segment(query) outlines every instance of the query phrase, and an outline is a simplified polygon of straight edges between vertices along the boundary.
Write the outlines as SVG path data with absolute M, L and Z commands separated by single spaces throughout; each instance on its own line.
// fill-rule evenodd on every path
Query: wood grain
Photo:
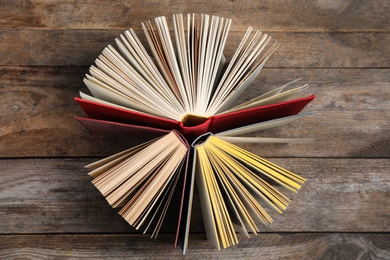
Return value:
M 145 1 L 129 0 L 107 1 L 98 0 L 62 1 L 38 0 L 0 0 L 0 201 L 0 259 L 129 259 L 340 259 L 390 259 L 390 184 L 389 180 L 390 152 L 390 1 L 362 0 L 338 1 L 334 0 L 307 1 L 266 0 L 262 1 L 150 0 Z M 282 44 L 269 60 L 261 75 L 239 100 L 241 102 L 294 79 L 303 77 L 310 85 L 308 92 L 317 96 L 306 110 L 317 110 L 316 114 L 288 126 L 255 134 L 260 136 L 283 137 L 315 137 L 316 141 L 310 144 L 294 145 L 241 145 L 245 148 L 308 178 L 307 182 L 298 194 L 288 194 L 294 200 L 283 215 L 272 215 L 276 221 L 268 228 L 262 227 L 262 233 L 249 239 L 240 236 L 240 244 L 230 249 L 218 251 L 206 241 L 199 204 L 195 196 L 188 255 L 182 256 L 180 250 L 172 248 L 173 232 L 175 228 L 174 207 L 169 212 L 168 220 L 163 227 L 163 232 L 157 240 L 151 240 L 130 227 L 107 203 L 90 182 L 83 165 L 141 142 L 140 138 L 109 136 L 91 136 L 72 116 L 84 114 L 73 100 L 80 90 L 86 90 L 81 80 L 101 51 L 126 29 L 134 28 L 140 36 L 141 22 L 162 15 L 190 12 L 214 14 L 234 19 L 225 54 L 230 58 L 247 26 L 252 26 L 269 34 Z
M 277 137 L 312 137 L 317 139 L 314 143 L 294 145 L 249 145 L 243 146 L 263 156 L 284 157 L 390 157 L 390 138 L 388 134 L 390 130 L 390 69 L 312 69 L 306 70 L 265 68 L 252 87 L 242 96 L 241 102 L 294 79 L 304 77 L 302 81 L 311 84 L 307 94 L 314 93 L 316 98 L 305 111 L 318 111 L 316 114 L 288 126 L 256 133 L 260 136 Z M 83 67 L 18 67 L 6 66 L 0 68 L 0 94 L 2 98 L 0 105 L 0 156 L 5 157 L 79 156 L 106 156 L 127 148 L 137 142 L 144 141 L 131 138 L 112 136 L 92 136 L 72 117 L 84 114 L 73 99 L 80 90 L 86 91 L 81 80 L 89 68 Z
M 108 204 L 99 192 L 90 182 L 90 178 L 83 166 L 94 161 L 93 157 L 85 159 L 4 159 L 0 161 L 2 172 L 0 186 L 0 215 L 2 219 L 0 229 L 2 234 L 71 233 L 138 233 L 125 222 Z M 388 176 L 390 161 L 386 159 L 362 159 L 268 158 L 273 162 L 305 177 L 309 180 L 298 193 L 294 194 L 284 190 L 285 194 L 294 200 L 283 215 L 271 213 L 275 222 L 267 228 L 261 225 L 261 232 L 389 232 L 390 208 L 388 202 L 390 198 L 390 182 Z M 192 232 L 204 232 L 199 203 L 196 197 L 194 205 L 191 226 Z M 176 215 L 170 212 L 162 232 L 175 232 Z M 172 209 L 179 205 L 175 202 Z
M 390 68 L 390 61 L 384 53 L 390 53 L 390 34 L 386 32 L 271 32 L 270 35 L 282 44 L 279 48 L 266 63 L 267 67 L 329 68 L 367 68 Z M 47 66 L 90 66 L 108 44 L 114 44 L 115 40 L 124 30 L 63 30 L 41 29 L 0 29 L 0 65 Z M 239 43 L 244 32 L 230 32 L 229 41 L 225 49 L 225 54 L 228 58 L 232 56 Z M 142 33 L 138 32 L 141 39 Z
M 52 28 L 75 29 L 126 29 L 130 27 L 139 29 L 142 21 L 163 15 L 169 17 L 174 13 L 208 13 L 233 19 L 235 30 L 244 30 L 249 26 L 259 27 L 263 30 L 328 31 L 326 30 L 351 31 L 375 31 L 388 30 L 390 26 L 389 20 L 382 14 L 389 13 L 390 7 L 387 1 L 374 0 L 368 1 L 306 1 L 302 0 L 292 1 L 237 1 L 221 0 L 217 2 L 212 2 L 204 0 L 185 1 L 159 0 L 151 0 L 146 3 L 141 1 L 96 1 L 88 0 L 74 2 L 70 0 L 55 2 L 42 0 L 34 1 L 21 0 L 17 1 L 3 1 L 0 10 L 0 26 L 4 28 Z M 152 6 L 158 6 L 158 8 L 149 8 Z
M 76 259 L 82 258 L 93 259 L 126 259 L 130 258 L 143 259 L 208 259 L 212 258 L 235 259 L 386 259 L 390 253 L 390 234 L 328 234 L 315 233 L 311 234 L 263 234 L 250 238 L 240 237 L 240 243 L 232 248 L 219 251 L 213 248 L 205 239 L 205 235 L 191 235 L 189 248 L 187 254 L 183 256 L 178 248 L 172 248 L 173 235 L 161 235 L 156 241 L 140 235 L 41 235 L 8 235 L 0 236 L 0 258 L 5 259 Z

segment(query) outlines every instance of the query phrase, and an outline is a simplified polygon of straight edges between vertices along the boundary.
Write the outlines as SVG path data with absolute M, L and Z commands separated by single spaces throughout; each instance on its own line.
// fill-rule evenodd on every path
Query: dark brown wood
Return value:
M 0 202 L 0 214 L 2 218 L 0 229 L 3 234 L 48 233 L 136 233 L 108 204 L 100 193 L 90 182 L 90 178 L 83 166 L 94 161 L 94 158 L 84 159 L 4 159 L 0 161 L 2 172 L 0 186 L 1 193 Z M 287 195 L 293 199 L 292 203 L 282 215 L 271 213 L 276 221 L 267 228 L 261 225 L 262 232 L 384 232 L 390 232 L 389 221 L 390 209 L 387 205 L 390 198 L 388 171 L 390 164 L 389 159 L 360 159 L 268 158 L 273 162 L 305 177 L 308 181 L 297 194 L 281 189 Z M 194 204 L 191 226 L 192 232 L 203 232 L 203 225 L 198 199 Z M 176 216 L 172 212 L 167 218 L 163 232 L 175 232 Z
M 0 258 L 5 259 L 19 259 L 23 258 L 32 259 L 59 259 L 80 258 L 97 259 L 101 258 L 118 259 L 197 259 L 221 258 L 228 259 L 350 259 L 387 259 L 390 253 L 390 234 L 365 234 L 357 233 L 347 234 L 309 233 L 307 234 L 260 234 L 251 238 L 239 237 L 241 243 L 231 248 L 218 251 L 206 241 L 204 235 L 196 234 L 190 236 L 190 245 L 186 255 L 182 255 L 179 249 L 172 246 L 173 235 L 162 235 L 156 240 L 152 240 L 145 236 L 139 235 L 17 235 L 6 235 L 0 236 Z
M 125 29 L 132 27 L 139 29 L 142 22 L 163 15 L 170 17 L 174 13 L 207 13 L 234 19 L 234 27 L 238 30 L 244 30 L 249 26 L 259 27 L 265 30 L 287 30 L 310 31 L 336 30 L 361 31 L 375 31 L 386 30 L 390 29 L 390 23 L 385 14 L 390 12 L 390 8 L 387 2 L 379 0 L 363 1 L 275 1 L 271 0 L 261 1 L 235 1 L 221 0 L 217 2 L 204 0 L 186 1 L 151 0 L 147 2 L 122 0 L 113 2 L 88 0 L 74 2 L 70 0 L 62 1 L 55 3 L 43 0 L 35 1 L 19 0 L 21 1 L 3 1 L 0 10 L 0 26 L 6 28 L 54 28 L 77 29 L 110 29 L 114 28 Z
M 72 258 L 103 259 L 176 259 L 180 258 L 271 259 L 389 259 L 390 184 L 389 179 L 390 159 L 390 6 L 388 1 L 377 0 L 325 1 L 285 1 L 275 0 L 255 1 L 155 0 L 145 1 L 125 0 L 111 1 L 89 0 L 72 1 L 23 0 L 13 1 L 8 0 L 0 2 L 0 259 L 67 259 Z M 260 76 L 238 101 L 241 102 L 289 81 L 300 77 L 312 87 L 305 93 L 314 93 L 317 97 L 306 110 L 317 110 L 316 114 L 288 126 L 257 133 L 258 136 L 283 137 L 313 137 L 317 140 L 310 144 L 278 145 L 241 145 L 247 149 L 308 178 L 298 195 L 285 192 L 294 199 L 284 215 L 272 214 L 275 221 L 269 228 L 261 227 L 262 233 L 249 239 L 240 236 L 240 244 L 230 249 L 218 251 L 206 241 L 199 204 L 195 196 L 188 255 L 182 256 L 180 250 L 172 248 L 175 226 L 175 207 L 169 210 L 168 219 L 158 240 L 153 240 L 130 227 L 108 204 L 91 183 L 83 165 L 143 141 L 138 137 L 91 136 L 72 116 L 84 114 L 73 100 L 80 90 L 85 90 L 82 79 L 101 51 L 126 29 L 134 28 L 140 36 L 141 22 L 162 15 L 189 12 L 214 14 L 234 19 L 225 54 L 229 59 L 248 25 L 268 33 L 282 44 L 269 60 Z
M 368 67 L 377 68 L 390 67 L 390 61 L 384 53 L 390 53 L 390 34 L 386 32 L 271 32 L 270 35 L 281 44 L 279 48 L 268 61 L 266 67 L 328 68 L 335 67 L 351 68 Z M 0 29 L 0 65 L 61 66 L 90 66 L 108 44 L 115 44 L 115 39 L 125 30 L 68 30 L 34 29 Z M 230 32 L 225 54 L 229 59 L 239 44 L 244 32 Z M 143 33 L 138 32 L 141 39 Z

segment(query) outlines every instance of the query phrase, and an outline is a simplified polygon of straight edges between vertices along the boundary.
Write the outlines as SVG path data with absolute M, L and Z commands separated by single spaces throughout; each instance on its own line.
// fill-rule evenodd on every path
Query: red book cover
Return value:
M 121 108 L 84 100 L 80 98 L 74 98 L 90 118 L 95 119 L 120 123 L 129 125 L 132 127 L 142 127 L 166 130 L 178 130 L 186 138 L 188 142 L 192 142 L 196 138 L 203 134 L 210 132 L 215 134 L 224 131 L 256 123 L 297 114 L 309 103 L 314 99 L 314 95 L 306 97 L 272 104 L 228 113 L 211 116 L 202 123 L 192 126 L 187 126 L 182 122 L 177 121 L 134 111 L 129 109 Z M 88 128 L 92 127 L 92 124 L 85 123 L 84 125 Z
M 177 129 L 179 125 L 178 121 L 163 118 L 147 114 L 124 108 L 111 106 L 91 101 L 86 100 L 76 97 L 75 100 L 90 118 L 103 120 L 134 125 L 157 128 L 162 129 L 168 130 Z

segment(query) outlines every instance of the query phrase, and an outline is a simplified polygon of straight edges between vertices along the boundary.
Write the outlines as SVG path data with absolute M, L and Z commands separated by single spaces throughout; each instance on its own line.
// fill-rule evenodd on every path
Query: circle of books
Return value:
M 163 16 L 141 24 L 147 44 L 143 45 L 133 29 L 126 31 L 116 39 L 116 47 L 107 46 L 91 68 L 84 81 L 92 95 L 82 93 L 75 98 L 88 117 L 75 117 L 93 133 L 103 130 L 114 133 L 123 132 L 130 136 L 148 138 L 147 142 L 85 166 L 91 169 L 92 182 L 112 207 L 119 208 L 119 214 L 133 227 L 152 233 L 156 238 L 173 201 L 178 201 L 177 230 L 174 245 L 179 245 L 185 254 L 187 248 L 194 191 L 198 193 L 206 234 L 209 241 L 219 249 L 229 247 L 238 243 L 237 232 L 248 236 L 259 232 L 258 224 L 269 225 L 273 221 L 267 211 L 271 210 L 281 213 L 288 206 L 290 199 L 279 191 L 280 187 L 296 192 L 304 182 L 304 178 L 241 148 L 233 143 L 304 142 L 310 139 L 247 137 L 246 134 L 288 124 L 312 113 L 299 113 L 315 96 L 292 99 L 293 95 L 306 89 L 305 85 L 286 90 L 292 82 L 263 94 L 237 106 L 232 105 L 259 74 L 266 61 L 279 45 L 268 35 L 249 27 L 229 62 L 225 59 L 224 50 L 231 24 L 230 19 L 203 14 L 175 14 L 170 22 Z M 177 195 L 179 199 L 172 200 Z

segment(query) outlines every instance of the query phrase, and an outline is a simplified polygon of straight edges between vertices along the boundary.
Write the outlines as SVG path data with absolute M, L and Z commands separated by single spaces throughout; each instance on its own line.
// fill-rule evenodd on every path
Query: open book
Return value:
M 272 219 L 265 209 L 282 212 L 291 201 L 274 186 L 284 187 L 295 192 L 299 189 L 305 179 L 233 144 L 247 142 L 281 142 L 296 143 L 309 141 L 309 139 L 247 137 L 246 134 L 288 124 L 312 113 L 300 113 L 308 103 L 314 99 L 314 95 L 297 98 L 292 97 L 306 89 L 307 85 L 290 88 L 295 80 L 239 105 L 234 105 L 237 99 L 255 79 L 267 60 L 279 44 L 271 41 L 271 37 L 249 27 L 228 63 L 223 53 L 232 20 L 204 14 L 173 15 L 170 28 L 166 17 L 158 17 L 142 24 L 147 44 L 143 44 L 131 28 L 116 39 L 117 48 L 107 46 L 91 68 L 84 81 L 92 95 L 81 93 L 76 100 L 89 117 L 75 117 L 93 133 L 123 134 L 149 140 L 144 143 L 89 165 L 94 184 L 113 207 L 120 208 L 119 213 L 132 226 L 152 232 L 152 237 L 156 237 L 173 201 L 180 201 L 175 245 L 181 245 L 184 254 L 187 248 L 193 195 L 196 183 L 208 240 L 218 248 L 226 248 L 238 243 L 236 232 L 246 235 L 259 233 L 258 224 L 270 224 Z M 172 200 L 178 195 L 180 200 Z

